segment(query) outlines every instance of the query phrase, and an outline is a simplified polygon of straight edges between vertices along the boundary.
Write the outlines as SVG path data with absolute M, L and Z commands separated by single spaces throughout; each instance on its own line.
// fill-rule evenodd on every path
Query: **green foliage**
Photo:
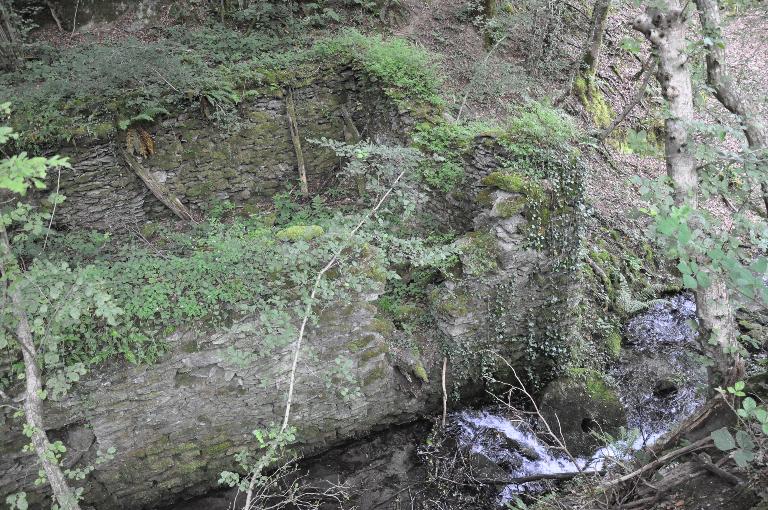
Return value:
M 573 121 L 565 114 L 544 102 L 531 101 L 520 108 L 509 122 L 505 129 L 508 142 L 518 145 L 526 145 L 538 148 L 560 148 L 567 147 L 576 137 L 577 131 Z
M 665 176 L 654 181 L 635 179 L 641 193 L 651 205 L 640 210 L 652 219 L 651 235 L 664 247 L 665 256 L 678 261 L 678 267 L 685 286 L 690 289 L 705 288 L 711 284 L 713 274 L 722 275 L 732 289 L 747 298 L 761 302 L 768 302 L 768 289 L 762 281 L 768 270 L 768 258 L 754 253 L 732 232 L 719 228 L 720 219 L 701 209 L 692 210 L 688 205 L 675 205 L 672 198 L 673 194 L 669 181 Z M 752 246 L 762 247 L 768 245 L 768 227 L 763 223 L 756 222 L 746 216 L 737 216 L 733 227 L 746 236 Z M 702 181 L 705 197 L 712 193 L 706 180 Z M 715 189 L 724 189 L 719 185 L 715 185 Z M 740 195 L 731 193 L 735 198 Z
M 252 432 L 256 443 L 256 451 L 242 450 L 235 455 L 235 459 L 244 474 L 242 475 L 236 472 L 224 471 L 220 473 L 219 484 L 237 488 L 243 492 L 248 492 L 251 485 L 258 488 L 259 492 L 276 488 L 267 470 L 279 461 L 290 463 L 296 460 L 295 453 L 290 452 L 288 448 L 296 439 L 296 429 L 292 427 L 282 430 L 273 424 L 269 429 L 257 429 Z
M 281 240 L 293 241 L 297 241 L 301 240 L 305 241 L 309 241 L 323 235 L 325 230 L 321 226 L 315 225 L 311 225 L 307 226 L 303 225 L 294 225 L 276 232 L 276 237 Z
M 6 497 L 5 502 L 8 506 L 10 510 L 27 510 L 29 506 L 26 495 L 24 491 L 12 494 Z
M 80 137 L 102 137 L 137 122 L 153 122 L 172 111 L 208 103 L 207 113 L 224 126 L 237 122 L 237 104 L 245 97 L 276 93 L 286 86 L 309 82 L 315 77 L 318 65 L 352 65 L 381 83 L 387 94 L 401 105 L 421 103 L 441 105 L 438 74 L 432 56 L 400 39 L 386 40 L 376 36 L 366 36 L 351 30 L 322 40 L 313 46 L 306 36 L 300 34 L 290 41 L 270 33 L 244 34 L 221 25 L 193 29 L 186 27 L 172 27 L 164 31 L 160 40 L 149 42 L 127 39 L 114 43 L 83 45 L 61 50 L 52 60 L 29 62 L 14 72 L 0 75 L 0 97 L 13 97 L 18 107 L 12 123 L 25 134 L 18 142 L 22 147 L 65 141 Z
M 422 161 L 421 172 L 424 180 L 430 187 L 447 193 L 455 190 L 465 180 L 465 174 L 463 168 L 463 157 L 471 148 L 476 137 L 486 134 L 499 133 L 498 129 L 488 124 L 480 122 L 474 122 L 461 124 L 444 122 L 432 123 L 423 122 L 417 125 L 413 134 L 413 144 L 431 157 Z
M 29 158 L 26 152 L 22 152 L 16 155 L 0 160 L 0 188 L 23 196 L 30 187 L 41 189 L 45 188 L 44 179 L 49 168 L 69 167 L 68 159 L 55 156 L 50 158 L 38 157 Z M 18 138 L 18 134 L 12 128 L 5 126 L 0 126 L 0 146 Z M 0 119 L 10 113 L 10 103 L 0 103 Z M 23 219 L 17 215 L 12 219 L 19 220 Z M 0 221 L 9 221 L 4 219 L 0 216 Z
M 456 189 L 465 180 L 465 174 L 461 165 L 451 161 L 447 161 L 437 164 L 427 163 L 423 170 L 424 180 L 433 188 L 447 193 Z
M 711 433 L 710 436 L 713 440 L 716 448 L 724 452 L 729 452 L 738 466 L 744 468 L 756 459 L 756 453 L 762 449 L 765 443 L 764 439 L 768 436 L 768 408 L 764 404 L 760 405 L 751 397 L 747 397 L 745 392 L 746 386 L 745 381 L 739 381 L 725 390 L 721 388 L 716 389 L 724 396 L 728 394 L 738 397 L 744 397 L 739 408 L 730 407 L 738 416 L 738 425 L 733 433 L 726 426 Z M 730 401 L 724 398 L 725 403 Z
M 314 49 L 314 53 L 325 58 L 345 58 L 385 85 L 387 94 L 397 103 L 405 106 L 412 101 L 425 102 L 438 107 L 444 103 L 439 92 L 441 80 L 435 64 L 435 57 L 424 50 L 410 44 L 406 40 L 398 38 L 383 39 L 379 36 L 365 36 L 354 30 L 344 30 L 340 35 L 318 43 Z

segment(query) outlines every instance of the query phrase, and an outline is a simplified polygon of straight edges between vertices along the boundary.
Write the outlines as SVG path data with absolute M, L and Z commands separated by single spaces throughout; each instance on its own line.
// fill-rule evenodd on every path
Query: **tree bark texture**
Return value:
M 22 299 L 17 289 L 12 286 L 8 288 L 12 310 L 18 322 L 16 332 L 18 341 L 21 347 L 25 368 L 26 387 L 24 405 L 24 410 L 26 421 L 32 429 L 31 441 L 38 459 L 42 466 L 56 501 L 63 510 L 80 510 L 77 500 L 66 479 L 59 465 L 51 456 L 51 445 L 45 431 L 43 408 L 41 396 L 42 390 L 42 380 L 37 361 L 37 353 L 28 319 L 23 307 Z M 0 270 L 7 277 L 9 272 L 15 273 L 19 272 L 13 257 L 5 228 L 0 223 Z
M 659 62 L 656 73 L 664 97 L 668 104 L 669 114 L 665 122 L 666 133 L 665 150 L 668 174 L 673 184 L 675 203 L 696 209 L 698 204 L 697 160 L 689 149 L 689 124 L 693 119 L 693 97 L 690 73 L 687 64 L 688 56 L 686 52 L 686 26 L 683 9 L 679 0 L 668 0 L 662 9 L 648 8 L 634 20 L 633 26 L 649 40 L 658 56 Z M 735 351 L 736 343 L 735 323 L 725 283 L 719 275 L 712 273 L 710 286 L 696 289 L 695 294 L 701 329 L 701 340 L 704 351 L 712 358 L 714 364 L 709 370 L 711 388 L 733 382 L 743 374 L 743 362 Z
M 716 0 L 695 0 L 704 32 L 714 43 L 710 45 L 706 56 L 707 74 L 707 81 L 714 91 L 715 96 L 724 107 L 739 118 L 741 122 L 741 127 L 747 139 L 749 147 L 758 159 L 758 168 L 764 175 L 768 170 L 768 153 L 768 128 L 761 122 L 759 113 L 752 103 L 737 89 L 728 72 L 726 58 L 725 46 L 722 42 L 722 35 L 719 6 Z M 768 184 L 764 179 L 761 183 L 762 198 L 768 216 Z
M 609 9 L 611 4 L 611 0 L 596 0 L 594 5 L 588 42 L 583 59 L 583 63 L 586 67 L 586 76 L 593 80 L 597 72 L 597 67 L 599 63 L 599 57 L 602 46 Z
M 286 112 L 288 119 L 291 138 L 295 149 L 300 182 L 300 190 L 303 195 L 308 195 L 308 185 L 305 162 L 296 117 L 296 112 L 293 94 L 293 90 L 289 87 L 286 97 Z

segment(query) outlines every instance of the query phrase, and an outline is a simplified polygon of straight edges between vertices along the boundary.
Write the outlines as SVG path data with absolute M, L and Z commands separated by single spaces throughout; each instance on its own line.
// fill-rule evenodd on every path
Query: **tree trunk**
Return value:
M 669 107 L 669 113 L 665 122 L 666 133 L 665 148 L 668 175 L 673 183 L 675 204 L 685 204 L 693 209 L 697 209 L 698 199 L 697 161 L 689 149 L 689 124 L 693 119 L 693 98 L 690 74 L 687 64 L 686 42 L 686 28 L 683 10 L 679 0 L 668 0 L 663 9 L 648 9 L 634 20 L 633 26 L 649 40 L 658 56 L 657 78 Z M 701 322 L 701 341 L 703 349 L 715 363 L 710 369 L 710 388 L 733 382 L 743 373 L 743 362 L 735 352 L 736 336 L 732 312 L 725 283 L 719 275 L 712 274 L 710 287 L 696 289 L 697 312 Z
M 294 146 L 297 162 L 300 184 L 300 190 L 303 195 L 308 195 L 308 185 L 305 162 L 296 117 L 295 105 L 292 88 L 288 88 L 286 96 L 286 112 L 289 124 L 290 135 Z
M 721 24 L 718 4 L 716 0 L 695 0 L 704 32 L 714 43 L 709 46 L 706 58 L 708 83 L 714 90 L 715 96 L 724 107 L 739 118 L 750 149 L 757 156 L 759 173 L 765 175 L 768 170 L 766 149 L 768 149 L 768 128 L 760 121 L 760 116 L 755 107 L 738 91 L 727 70 L 725 46 L 722 42 Z M 762 198 L 768 216 L 768 185 L 764 179 L 761 183 Z
M 582 101 L 590 103 L 594 100 L 597 90 L 595 79 L 599 62 L 599 58 L 602 46 L 609 9 L 611 4 L 611 0 L 595 0 L 587 39 L 581 59 L 576 62 L 571 71 L 564 91 L 555 101 L 555 105 L 559 105 L 573 93 L 575 83 L 577 79 L 583 80 L 583 92 L 585 96 Z
M 32 333 L 27 316 L 23 308 L 22 299 L 17 289 L 12 286 L 8 290 L 14 314 L 18 322 L 17 329 L 17 339 L 21 347 L 25 368 L 26 389 L 24 407 L 25 417 L 28 424 L 32 429 L 31 440 L 39 461 L 42 465 L 55 499 L 62 510 L 79 510 L 76 496 L 69 486 L 63 473 L 58 463 L 50 458 L 51 445 L 45 431 L 43 416 L 43 407 L 41 398 L 42 388 L 42 382 L 37 360 L 37 354 Z M 0 269 L 7 278 L 9 273 L 19 273 L 18 268 L 13 258 L 5 228 L 0 222 Z
M 20 53 L 20 42 L 18 34 L 11 19 L 12 13 L 10 5 L 8 5 L 7 0 L 0 0 L 0 69 L 11 70 L 15 67 L 19 59 Z
M 688 150 L 688 124 L 693 118 L 693 99 L 690 73 L 687 66 L 686 41 L 686 28 L 679 0 L 667 0 L 668 9 L 664 12 L 654 9 L 648 9 L 634 20 L 633 27 L 644 34 L 653 46 L 659 57 L 659 63 L 656 74 L 664 97 L 668 102 L 669 114 L 665 122 L 666 135 L 665 150 L 668 174 L 674 184 L 676 204 L 687 202 L 694 209 L 697 205 L 697 188 L 696 159 Z
M 609 9 L 611 4 L 611 0 L 596 0 L 595 2 L 588 41 L 583 59 L 583 63 L 586 68 L 584 76 L 593 80 L 596 75 L 599 62 L 599 57 L 602 46 Z
M 496 15 L 497 7 L 497 0 L 483 0 L 483 17 L 486 23 L 490 22 Z M 484 35 L 484 42 L 486 49 L 492 46 L 494 42 L 492 36 L 486 28 Z
M 361 136 L 359 131 L 355 125 L 353 120 L 349 112 L 345 106 L 341 107 L 342 118 L 344 126 L 344 133 L 345 143 L 348 145 L 355 145 L 361 141 Z M 363 200 L 366 193 L 366 180 L 365 175 L 356 175 L 355 180 L 359 199 Z

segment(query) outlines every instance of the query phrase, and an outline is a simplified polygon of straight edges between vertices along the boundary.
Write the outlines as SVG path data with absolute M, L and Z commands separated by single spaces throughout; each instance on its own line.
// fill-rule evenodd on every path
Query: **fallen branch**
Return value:
M 443 361 L 442 376 L 442 382 L 443 404 L 442 426 L 444 429 L 446 425 L 447 407 L 447 399 L 446 380 L 447 364 L 448 358 L 444 357 Z
M 284 415 L 280 431 L 284 432 L 288 426 L 293 398 L 298 362 L 301 348 L 307 324 L 312 313 L 312 309 L 321 283 L 324 276 L 338 261 L 342 252 L 347 248 L 351 239 L 366 222 L 375 215 L 393 191 L 406 172 L 407 168 L 400 172 L 390 187 L 380 198 L 376 204 L 358 223 L 349 233 L 347 241 L 341 244 L 328 262 L 320 271 L 316 277 L 308 300 L 305 307 L 297 339 L 294 346 L 293 360 L 289 380 L 289 386 Z
M 341 106 L 341 111 L 344 127 L 344 132 L 345 144 L 352 145 L 358 144 L 361 140 L 361 134 L 355 125 L 349 112 L 345 106 Z M 354 175 L 356 183 L 359 198 L 362 200 L 364 198 L 366 190 L 366 184 L 365 175 Z
M 709 436 L 691 444 L 668 453 L 630 473 L 606 482 L 602 484 L 602 488 L 606 488 L 621 484 L 649 471 L 654 470 L 662 466 L 668 462 L 675 459 L 680 456 L 694 451 L 707 446 L 713 441 Z
M 135 157 L 128 153 L 126 149 L 121 146 L 120 151 L 126 163 L 129 167 L 144 183 L 154 196 L 173 212 L 177 216 L 182 220 L 196 222 L 192 214 L 186 206 L 161 183 L 154 178 L 140 163 Z
M 286 114 L 288 118 L 290 134 L 293 143 L 296 156 L 300 182 L 300 190 L 303 195 L 308 195 L 308 186 L 305 162 L 299 134 L 298 127 L 296 120 L 296 115 L 295 104 L 293 94 L 293 89 L 288 87 L 286 97 Z
M 492 484 L 502 484 L 506 485 L 527 483 L 544 480 L 569 480 L 581 475 L 596 474 L 600 474 L 593 471 L 574 471 L 572 472 L 550 473 L 544 473 L 519 477 L 495 479 L 476 479 L 477 482 Z
M 711 473 L 723 479 L 736 486 L 743 484 L 744 481 L 731 473 L 712 463 L 710 457 L 703 453 L 698 454 L 698 460 L 705 469 Z
M 655 67 L 656 63 L 650 56 L 641 70 L 641 74 L 644 72 L 645 76 L 639 87 L 635 96 L 625 107 L 621 114 L 615 118 L 612 122 L 598 137 L 599 141 L 604 141 L 618 126 L 642 100 L 650 80 L 654 73 L 652 68 Z

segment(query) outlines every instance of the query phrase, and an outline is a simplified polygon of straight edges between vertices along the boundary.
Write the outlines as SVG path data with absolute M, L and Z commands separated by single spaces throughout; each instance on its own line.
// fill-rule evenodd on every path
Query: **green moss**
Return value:
M 465 274 L 473 276 L 481 276 L 492 272 L 498 270 L 498 247 L 496 238 L 489 233 L 485 232 L 472 232 L 466 236 L 461 244 L 462 256 L 462 262 Z
M 363 380 L 363 386 L 368 386 L 385 378 L 387 373 L 385 367 L 381 365 L 379 365 L 367 374 Z
M 369 334 L 355 340 L 348 342 L 344 346 L 351 352 L 357 352 L 362 350 L 375 340 L 374 336 Z
M 182 346 L 182 351 L 186 353 L 195 353 L 200 351 L 200 349 L 196 340 L 191 340 L 187 342 L 185 342 Z
M 578 76 L 574 82 L 574 91 L 587 111 L 591 114 L 594 124 L 598 127 L 604 128 L 610 124 L 615 114 L 602 93 L 595 84 L 593 80 L 583 76 Z
M 386 338 L 392 335 L 395 331 L 395 327 L 392 321 L 379 318 L 373 318 L 370 324 L 371 330 L 380 334 Z
M 603 374 L 595 370 L 586 368 L 570 368 L 568 371 L 571 376 L 584 382 L 587 393 L 593 399 L 605 402 L 614 402 L 619 400 L 615 390 L 607 383 Z
M 413 372 L 415 376 L 423 381 L 423 382 L 428 383 L 429 381 L 428 376 L 426 370 L 421 362 L 422 361 L 418 361 L 413 369 Z
M 457 290 L 457 291 L 441 300 L 437 307 L 439 310 L 453 317 L 460 317 L 466 315 L 468 311 L 469 298 L 464 291 Z
M 491 195 L 491 190 L 482 190 L 476 194 L 475 200 L 478 205 L 485 207 L 489 207 L 493 205 L 493 201 Z
M 483 185 L 495 187 L 505 191 L 517 193 L 523 193 L 529 181 L 517 173 L 513 173 L 493 172 L 481 180 Z
M 605 338 L 605 345 L 606 351 L 612 358 L 616 358 L 620 355 L 621 351 L 622 343 L 622 338 L 620 333 L 617 328 L 612 328 Z
M 498 172 L 493 172 L 481 180 L 482 184 L 488 186 L 494 187 L 512 193 L 518 193 L 526 195 L 532 198 L 541 198 L 544 194 L 541 185 L 530 178 L 518 172 L 510 171 L 502 171 Z
M 363 363 L 367 363 L 368 361 L 388 352 L 389 352 L 389 347 L 387 343 L 383 343 L 378 346 L 372 349 L 368 350 L 364 352 L 360 355 L 360 361 Z
M 225 453 L 234 446 L 231 440 L 225 440 L 220 442 L 214 443 L 209 446 L 205 446 L 201 449 L 201 453 L 204 459 L 210 456 L 216 456 Z
M 103 122 L 94 126 L 92 129 L 93 136 L 98 139 L 103 139 L 108 137 L 114 134 L 115 130 L 115 125 L 111 122 Z
M 278 231 L 276 234 L 277 239 L 288 241 L 296 241 L 300 240 L 309 241 L 318 237 L 322 236 L 325 232 L 323 228 L 317 225 L 311 225 L 307 226 L 303 225 L 294 225 Z
M 511 197 L 501 202 L 495 206 L 495 211 L 498 216 L 502 218 L 509 218 L 522 212 L 526 205 L 527 201 L 524 197 Z
M 212 195 L 212 190 L 211 186 L 207 181 L 202 183 L 196 184 L 188 187 L 186 191 L 186 196 L 190 198 L 201 198 Z

